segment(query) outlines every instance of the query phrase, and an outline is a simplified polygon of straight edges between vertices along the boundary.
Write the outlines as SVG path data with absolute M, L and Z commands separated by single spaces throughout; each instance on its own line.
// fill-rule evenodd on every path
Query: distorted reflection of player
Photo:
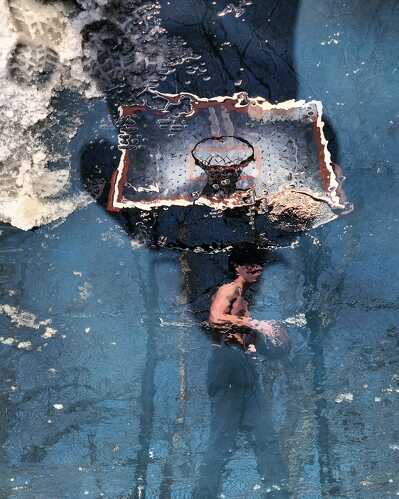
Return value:
M 250 316 L 247 300 L 245 298 L 245 292 L 249 286 L 257 282 L 261 276 L 263 268 L 262 253 L 251 246 L 247 246 L 231 256 L 230 263 L 236 274 L 236 278 L 231 282 L 220 287 L 212 299 L 209 321 L 215 332 L 215 336 L 220 343 L 240 345 L 245 351 L 256 352 L 256 346 L 273 351 L 288 348 L 289 342 L 286 329 L 274 321 L 256 320 Z
M 238 432 L 245 432 L 256 456 L 258 472 L 261 477 L 266 497 L 276 499 L 289 498 L 286 488 L 287 476 L 287 466 L 282 458 L 277 437 L 273 429 L 271 403 L 271 387 L 261 386 L 255 356 L 273 354 L 285 354 L 289 348 L 289 341 L 286 329 L 276 322 L 256 320 L 251 317 L 245 294 L 249 286 L 257 282 L 262 274 L 264 258 L 263 253 L 250 245 L 233 252 L 230 258 L 230 264 L 235 273 L 235 279 L 219 288 L 213 297 L 210 309 L 209 320 L 214 342 L 213 350 L 208 369 L 208 390 L 211 400 L 211 419 L 209 441 L 200 470 L 200 476 L 194 492 L 195 499 L 216 497 L 220 492 L 222 474 L 228 461 L 234 450 Z

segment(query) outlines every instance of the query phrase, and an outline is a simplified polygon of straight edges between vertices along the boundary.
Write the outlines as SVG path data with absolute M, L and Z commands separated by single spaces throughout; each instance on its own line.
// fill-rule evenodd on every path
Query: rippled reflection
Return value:
M 102 209 L 110 173 L 117 163 L 116 138 L 106 109 L 124 101 L 124 92 L 113 92 L 106 70 L 113 48 L 112 36 L 125 37 L 117 9 L 108 23 L 93 19 L 85 39 L 86 49 L 99 42 L 103 58 L 95 70 L 112 96 L 89 105 L 78 96 L 61 93 L 52 103 L 57 119 L 45 133 L 55 150 L 67 142 L 75 169 L 80 163 L 87 190 L 98 200 L 60 222 L 25 233 L 5 225 L 1 227 L 0 270 L 1 295 L 0 310 L 0 496 L 9 498 L 151 497 L 288 497 L 308 499 L 327 497 L 378 499 L 397 496 L 398 408 L 398 241 L 396 152 L 397 52 L 396 27 L 399 13 L 395 1 L 371 1 L 340 4 L 325 2 L 263 2 L 229 7 L 228 3 L 182 2 L 180 7 L 164 1 L 160 13 L 169 34 L 184 37 L 194 60 L 163 80 L 161 91 L 189 90 L 204 96 L 230 94 L 237 88 L 275 100 L 298 97 L 321 99 L 336 135 L 329 131 L 334 156 L 347 173 L 349 196 L 357 209 L 347 217 L 302 237 L 290 247 L 276 250 L 276 260 L 265 264 L 258 283 L 245 292 L 251 318 L 285 324 L 292 348 L 283 355 L 272 357 L 269 352 L 247 352 L 239 345 L 212 345 L 209 317 L 213 297 L 223 284 L 232 283 L 227 254 L 200 254 L 145 247 L 128 235 L 136 221 L 113 217 Z M 60 134 L 70 112 L 82 123 L 78 134 Z M 163 69 L 147 60 L 143 63 L 149 77 Z M 134 88 L 141 83 L 140 75 L 128 81 Z M 71 176 L 71 187 L 76 187 L 80 171 Z M 122 55 L 120 64 L 137 64 Z M 117 73 L 117 85 L 123 84 L 123 74 Z M 174 46 L 161 51 L 173 56 Z M 11 62 L 18 62 L 20 51 Z

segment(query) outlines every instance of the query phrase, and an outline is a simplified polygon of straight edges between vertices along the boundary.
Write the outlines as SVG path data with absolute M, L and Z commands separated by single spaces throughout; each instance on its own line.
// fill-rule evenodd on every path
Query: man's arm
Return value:
M 230 314 L 232 304 L 237 297 L 238 293 L 236 288 L 230 284 L 228 284 L 221 287 L 214 296 L 211 305 L 209 319 L 209 323 L 214 326 L 219 327 L 227 326 L 250 327 L 251 318 L 250 318 L 249 314 L 241 317 Z
M 238 327 L 248 329 L 255 333 L 257 338 L 262 338 L 264 345 L 268 351 L 279 352 L 286 352 L 290 346 L 288 334 L 285 328 L 280 326 L 273 321 L 263 321 L 253 320 L 250 316 L 247 308 L 242 316 L 235 316 L 230 313 L 231 307 L 238 294 L 237 288 L 229 284 L 221 287 L 213 297 L 209 317 L 209 323 L 215 327 Z M 257 352 L 254 342 L 247 346 L 247 350 L 251 352 Z

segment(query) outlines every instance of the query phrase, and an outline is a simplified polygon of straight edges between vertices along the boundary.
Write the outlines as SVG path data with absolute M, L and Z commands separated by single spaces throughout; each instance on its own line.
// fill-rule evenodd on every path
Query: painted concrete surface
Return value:
M 255 1 L 244 17 L 224 16 L 215 21 L 215 39 L 234 42 L 240 48 L 229 56 L 208 56 L 217 69 L 214 85 L 197 82 L 191 89 L 214 95 L 230 91 L 242 63 L 253 69 L 244 85 L 249 93 L 277 99 L 292 97 L 322 99 L 330 124 L 333 151 L 347 173 L 347 191 L 356 208 L 351 215 L 299 238 L 293 247 L 277 250 L 275 262 L 266 267 L 261 281 L 250 297 L 254 317 L 291 320 L 292 353 L 285 359 L 246 358 L 218 360 L 202 324 L 214 289 L 227 277 L 227 257 L 137 247 L 125 225 L 94 202 L 61 221 L 27 232 L 2 225 L 0 256 L 1 301 L 0 496 L 7 498 L 94 498 L 286 497 L 272 480 L 284 470 L 289 497 L 308 499 L 327 497 L 370 499 L 396 497 L 399 487 L 397 475 L 399 440 L 396 421 L 399 391 L 398 352 L 398 280 L 397 145 L 397 73 L 393 59 L 399 13 L 395 2 L 326 2 L 308 1 L 266 5 Z M 163 18 L 168 30 L 185 36 L 194 50 L 212 53 L 212 39 L 208 35 L 213 25 L 205 3 L 186 2 L 177 9 L 163 4 Z M 75 105 L 85 124 L 72 143 L 75 189 L 80 189 L 80 157 L 91 140 L 115 145 L 115 134 L 104 100 L 81 112 L 79 98 Z M 253 43 L 244 54 L 244 42 L 259 19 L 259 30 L 270 30 L 270 45 Z M 241 375 L 226 384 L 214 368 L 240 366 Z M 176 84 L 187 90 L 178 71 L 175 78 L 164 81 L 165 89 Z M 207 31 L 192 19 L 195 14 L 206 23 Z M 58 106 L 68 108 L 68 98 Z M 115 150 L 108 157 L 111 168 Z M 280 464 L 272 471 L 279 453 Z M 269 63 L 274 70 L 263 70 Z

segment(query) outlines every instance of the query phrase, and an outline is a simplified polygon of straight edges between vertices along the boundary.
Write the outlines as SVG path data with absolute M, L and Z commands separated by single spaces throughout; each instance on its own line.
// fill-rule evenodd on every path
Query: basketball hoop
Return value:
M 214 194 L 219 191 L 226 193 L 232 193 L 236 188 L 236 184 L 240 176 L 242 171 L 250 162 L 254 160 L 254 148 L 248 141 L 242 138 L 233 136 L 221 136 L 219 137 L 206 138 L 197 143 L 192 151 L 192 155 L 196 165 L 200 166 L 205 172 L 208 178 L 208 183 L 205 189 Z

